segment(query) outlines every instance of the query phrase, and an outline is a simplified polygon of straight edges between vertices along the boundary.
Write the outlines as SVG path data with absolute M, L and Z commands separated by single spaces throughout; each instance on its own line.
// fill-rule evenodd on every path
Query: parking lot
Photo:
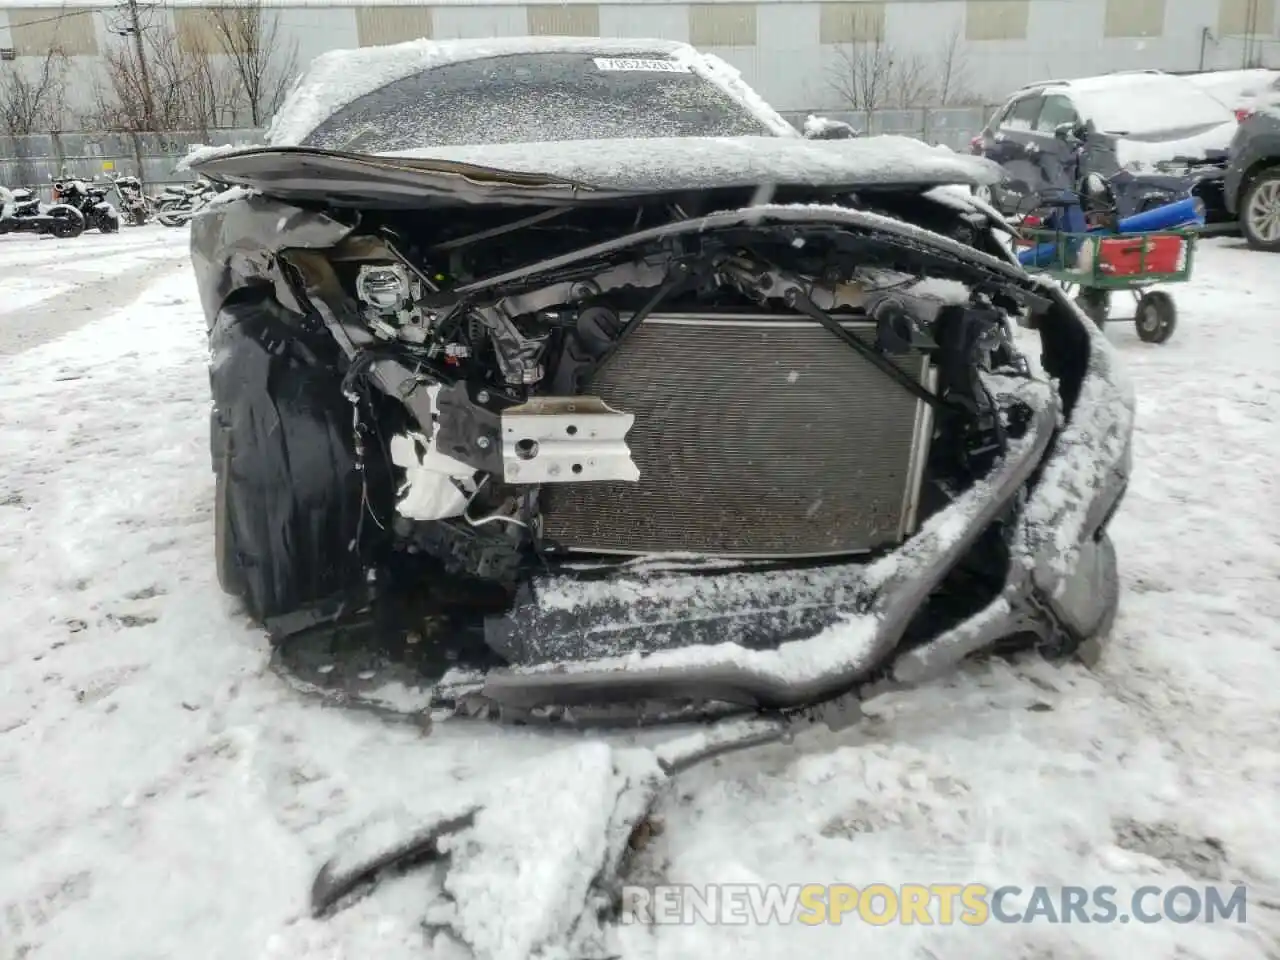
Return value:
M 328 922 L 312 920 L 304 905 L 312 871 L 347 826 L 426 803 L 440 784 L 516 771 L 552 749 L 552 740 L 441 724 L 429 734 L 313 703 L 266 669 L 268 643 L 214 583 L 205 341 L 186 253 L 187 231 L 145 227 L 71 241 L 0 238 L 0 572 L 13 598 L 0 659 L 0 956 L 98 957 L 421 956 L 421 907 L 437 880 L 410 876 Z M 983 930 L 982 954 L 1029 958 L 1114 956 L 1119 937 L 1135 957 L 1270 958 L 1280 932 L 1280 829 L 1273 814 L 1280 777 L 1275 691 L 1280 684 L 1280 501 L 1275 468 L 1280 429 L 1280 258 L 1252 252 L 1233 238 L 1205 242 L 1192 282 L 1172 288 L 1182 316 L 1175 336 L 1161 347 L 1140 342 L 1131 323 L 1117 319 L 1107 333 L 1134 382 L 1139 404 L 1133 482 L 1113 529 L 1123 566 L 1121 614 L 1100 667 L 983 663 L 925 690 L 872 702 L 868 723 L 842 733 L 817 733 L 694 771 L 658 812 L 666 828 L 647 854 L 648 868 L 673 881 L 863 877 L 891 883 L 981 880 L 1006 883 L 1248 883 L 1248 923 L 1128 926 L 1010 925 Z M 631 956 L 770 957 L 798 949 L 794 929 L 677 926 L 620 931 Z M 860 925 L 804 930 L 803 955 L 968 956 L 964 928 Z M 577 816 L 575 783 L 565 782 L 538 803 L 560 821 Z

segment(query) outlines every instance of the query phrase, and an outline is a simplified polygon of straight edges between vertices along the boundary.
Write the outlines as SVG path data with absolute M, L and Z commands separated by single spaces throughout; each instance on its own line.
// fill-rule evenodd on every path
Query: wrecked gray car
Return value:
M 1059 290 L 1030 277 L 1010 258 L 999 214 L 968 195 L 1000 177 L 990 162 L 896 136 L 810 141 L 795 131 L 720 61 L 676 42 L 536 39 L 412 43 L 328 54 L 316 60 L 275 118 L 266 146 L 213 152 L 190 163 L 196 172 L 235 187 L 192 222 L 192 255 L 210 334 L 218 578 L 278 640 L 430 596 L 423 647 L 471 636 L 488 665 L 453 694 L 507 717 L 615 715 L 657 718 L 726 710 L 783 711 L 928 679 L 974 653 L 1034 648 L 1058 657 L 1095 649 L 1117 609 L 1116 558 L 1106 531 L 1129 477 L 1132 402 L 1106 343 Z M 1023 357 L 1013 335 L 1020 316 L 1039 334 L 1039 357 Z

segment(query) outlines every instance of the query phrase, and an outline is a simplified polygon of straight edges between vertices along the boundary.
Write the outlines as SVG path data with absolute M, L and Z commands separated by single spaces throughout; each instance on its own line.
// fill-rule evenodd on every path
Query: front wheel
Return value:
M 1280 252 L 1280 168 L 1274 168 L 1257 174 L 1245 191 L 1240 204 L 1240 227 L 1248 245 L 1253 249 L 1266 252 Z
M 390 512 L 389 497 L 395 486 L 380 474 L 377 463 L 368 474 L 357 463 L 352 441 L 350 403 L 342 391 L 341 373 L 309 351 L 291 349 L 296 319 L 273 300 L 245 295 L 226 304 L 216 318 L 210 337 L 210 385 L 216 411 L 211 419 L 211 450 L 214 473 L 214 544 L 217 579 L 225 592 L 240 597 L 249 614 L 259 622 L 300 611 L 361 588 L 367 552 L 382 534 L 377 523 L 361 521 L 366 505 L 384 515 Z
M 1160 344 L 1166 342 L 1172 335 L 1176 327 L 1177 317 L 1176 307 L 1171 296 L 1163 291 L 1152 291 L 1143 295 L 1138 302 L 1135 314 L 1135 324 L 1139 338 L 1145 342 Z

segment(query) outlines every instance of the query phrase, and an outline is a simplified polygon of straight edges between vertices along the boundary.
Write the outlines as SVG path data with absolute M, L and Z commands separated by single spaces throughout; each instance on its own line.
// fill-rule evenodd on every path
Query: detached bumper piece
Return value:
M 756 710 L 789 711 L 842 696 L 874 678 L 889 674 L 907 625 L 986 528 L 1006 514 L 1043 459 L 1060 412 L 1055 395 L 1041 383 L 1027 399 L 1034 412 L 1024 434 L 1010 443 L 1008 454 L 988 475 L 927 521 L 903 547 L 879 560 L 786 571 L 732 570 L 720 573 L 691 564 L 624 566 L 602 581 L 566 573 L 537 579 L 509 614 L 487 621 L 486 642 L 512 665 L 489 673 L 477 694 L 497 707 L 519 711 L 587 708 L 625 702 L 720 703 Z M 991 607 L 976 614 L 965 635 L 996 638 L 1025 630 L 1037 617 L 1033 585 L 1011 575 L 1009 590 Z M 971 651 L 958 641 L 945 648 L 929 648 L 914 676 L 931 676 L 940 661 L 956 662 Z

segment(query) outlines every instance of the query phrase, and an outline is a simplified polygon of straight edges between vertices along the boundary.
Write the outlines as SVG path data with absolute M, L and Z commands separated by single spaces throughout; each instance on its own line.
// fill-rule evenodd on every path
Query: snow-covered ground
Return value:
M 465 956 L 421 924 L 442 911 L 441 882 L 460 902 L 447 921 L 491 956 L 519 960 L 560 932 L 533 908 L 583 893 L 615 791 L 611 756 L 567 734 L 553 738 L 446 721 L 429 730 L 326 706 L 298 693 L 267 668 L 268 646 L 214 583 L 204 326 L 186 259 L 186 232 L 148 227 L 66 241 L 0 238 L 0 579 L 7 608 L 0 639 L 0 958 L 381 958 Z M 1226 240 L 1205 244 L 1194 283 L 1176 290 L 1182 325 L 1166 346 L 1143 345 L 1127 322 L 1108 331 L 1135 378 L 1140 404 L 1133 485 L 1114 527 L 1125 591 L 1112 645 L 1097 671 L 1037 662 L 982 665 L 924 691 L 871 703 L 867 722 L 840 733 L 809 731 L 789 746 L 760 747 L 687 772 L 656 811 L 664 826 L 634 869 L 642 882 L 965 883 L 1025 886 L 1248 884 L 1247 923 L 902 925 L 622 927 L 608 948 L 626 960 L 864 956 L 880 958 L 1275 958 L 1280 952 L 1280 497 L 1275 478 L 1280 435 L 1280 261 Z M 425 869 L 390 883 L 327 921 L 310 918 L 307 899 L 314 871 L 331 854 L 351 853 L 343 832 L 365 823 L 399 824 L 456 807 L 474 793 L 491 801 L 449 879 Z

